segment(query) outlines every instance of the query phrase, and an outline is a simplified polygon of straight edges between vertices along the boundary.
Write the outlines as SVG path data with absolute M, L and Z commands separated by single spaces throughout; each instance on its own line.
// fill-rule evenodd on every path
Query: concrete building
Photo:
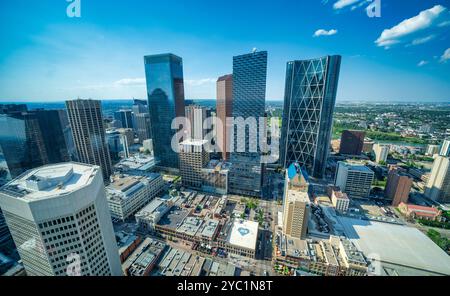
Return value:
M 151 139 L 147 139 L 142 142 L 143 146 L 144 152 L 149 153 L 153 155 L 154 154 L 153 151 L 153 140 Z
M 156 164 L 154 157 L 148 155 L 142 154 L 139 154 L 123 159 L 118 163 L 114 166 L 114 172 L 119 173 L 130 175 L 139 176 L 145 176 L 149 174 L 155 168 Z
M 167 246 L 164 242 L 159 241 L 152 238 L 146 238 L 130 256 L 124 263 L 123 266 L 124 273 L 128 276 L 149 276 L 151 272 L 154 268 L 157 262 L 161 257 L 165 250 Z
M 211 160 L 202 170 L 202 191 L 207 192 L 219 194 L 223 195 L 228 194 L 228 176 L 231 164 L 217 160 Z
M 204 129 L 204 124 L 206 119 L 211 117 L 211 109 L 204 107 L 196 105 L 189 105 L 185 107 L 185 111 L 186 117 L 190 123 L 190 130 L 187 132 L 190 137 L 190 139 L 195 140 L 204 140 L 206 135 L 213 129 Z
M 144 233 L 154 233 L 157 224 L 164 215 L 169 212 L 173 205 L 172 201 L 168 199 L 155 198 L 147 205 L 135 215 L 136 220 L 139 226 L 139 230 Z
M 333 189 L 331 195 L 331 200 L 333 205 L 337 211 L 345 213 L 346 211 L 347 213 L 350 203 L 350 201 L 346 193 L 344 193 L 339 190 L 337 190 Z
M 440 146 L 438 145 L 428 145 L 427 148 L 426 155 L 430 156 L 434 156 L 435 154 L 439 154 L 440 148 Z
M 425 195 L 429 198 L 435 201 L 446 203 L 450 202 L 450 158 L 448 157 L 438 156 L 435 160 L 433 166 L 431 174 L 425 190 Z
M 386 145 L 379 144 L 375 144 L 373 147 L 374 155 L 375 153 L 375 158 L 377 163 L 383 162 L 387 162 L 387 160 L 389 153 L 389 147 Z
M 387 198 L 392 200 L 392 204 L 395 208 L 402 203 L 408 203 L 409 196 L 413 182 L 412 178 L 411 178 L 404 172 L 398 169 L 394 168 L 395 169 L 391 169 L 388 175 L 386 187 L 385 192 Z
M 338 162 L 338 166 L 335 181 L 335 186 L 337 186 L 351 198 L 368 198 L 370 194 L 371 187 L 374 179 L 374 172 L 364 165 L 346 162 Z
M 154 198 L 164 189 L 164 182 L 160 174 L 153 173 L 145 176 L 126 176 L 116 175 L 111 177 L 112 181 L 106 188 L 107 196 L 110 212 L 112 217 L 123 221 L 133 215 L 152 200 Z
M 118 276 L 122 275 L 118 251 L 108 207 L 100 168 L 96 166 L 73 163 L 55 164 L 31 170 L 15 179 L 3 187 L 0 191 L 0 205 L 26 271 L 29 276 L 50 276 L 81 275 Z
M 206 166 L 209 161 L 209 153 L 206 151 L 204 145 L 208 142 L 205 140 L 187 140 L 180 143 L 179 159 L 180 165 L 179 163 L 181 177 L 183 186 L 194 188 L 202 188 L 202 169 Z
M 362 153 L 363 149 L 365 136 L 365 132 L 363 131 L 349 130 L 344 130 L 342 133 L 339 153 L 341 154 L 354 155 L 359 155 Z
M 96 165 L 101 167 L 104 180 L 109 180 L 109 176 L 111 175 L 111 161 L 108 147 L 106 140 L 101 108 L 101 102 L 94 100 L 80 100 L 66 101 L 66 106 L 76 148 L 78 156 L 80 162 L 88 164 Z
M 226 161 L 230 155 L 230 139 L 231 127 L 227 123 L 227 118 L 232 118 L 233 91 L 233 76 L 234 75 L 231 74 L 220 77 L 217 82 L 217 101 L 216 105 L 217 115 L 217 119 L 221 121 L 222 125 L 218 127 L 217 134 L 217 145 L 221 148 L 219 148 L 222 153 L 222 159 Z
M 372 153 L 373 151 L 373 150 L 375 143 L 371 140 L 366 138 L 364 141 L 363 148 L 363 152 L 366 153 Z
M 310 200 L 308 194 L 307 176 L 300 168 L 298 164 L 292 164 L 287 171 L 285 185 L 283 203 L 283 233 L 291 237 L 302 239 L 306 237 L 309 220 L 310 210 Z
M 236 219 L 227 222 L 223 226 L 219 235 L 217 243 L 218 247 L 225 249 L 229 253 L 237 255 L 246 257 L 255 258 L 258 238 L 259 224 L 253 221 L 244 220 L 236 218 Z
M 134 114 L 135 125 L 134 129 L 135 129 L 138 139 L 139 139 L 139 143 L 143 144 L 143 142 L 149 139 L 151 139 L 151 130 L 150 126 L 151 124 L 150 117 L 149 113 L 140 113 L 138 114 Z
M 445 139 L 443 143 L 439 154 L 441 155 L 439 156 L 450 157 L 450 139 Z

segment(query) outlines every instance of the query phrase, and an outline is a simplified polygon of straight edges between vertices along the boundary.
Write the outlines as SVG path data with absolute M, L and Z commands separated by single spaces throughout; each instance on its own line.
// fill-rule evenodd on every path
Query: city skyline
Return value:
M 186 99 L 215 99 L 215 83 L 222 74 L 231 72 L 233 56 L 249 52 L 253 48 L 269 51 L 267 100 L 283 100 L 285 65 L 288 60 L 304 59 L 331 54 L 343 55 L 343 74 L 337 100 L 404 101 L 416 100 L 441 101 L 448 99 L 450 81 L 446 77 L 449 67 L 448 59 L 450 54 L 445 33 L 450 23 L 450 15 L 446 1 L 415 2 L 407 5 L 386 0 L 382 1 L 381 18 L 368 18 L 363 1 L 351 1 L 353 5 L 344 5 L 345 1 L 333 1 L 314 3 L 297 3 L 292 1 L 262 2 L 252 15 L 245 14 L 254 6 L 250 3 L 241 5 L 239 10 L 230 11 L 232 4 L 216 9 L 224 21 L 217 25 L 216 18 L 206 13 L 216 5 L 200 1 L 188 7 L 181 5 L 170 7 L 162 3 L 145 3 L 137 0 L 134 6 L 98 1 L 91 3 L 82 2 L 81 18 L 69 18 L 66 14 L 67 3 L 63 1 L 55 6 L 49 1 L 41 1 L 37 4 L 20 1 L 6 4 L 1 13 L 3 22 L 8 24 L 8 31 L 2 30 L 0 34 L 10 42 L 2 48 L 0 62 L 0 101 L 62 101 L 79 97 L 99 99 L 125 99 L 134 97 L 145 98 L 145 76 L 141 61 L 143 55 L 171 52 L 184 58 Z M 150 8 L 160 13 L 150 19 L 139 16 Z M 25 22 L 17 22 L 19 17 Z M 238 19 L 234 24 L 230 19 Z M 103 8 L 108 4 L 108 11 Z

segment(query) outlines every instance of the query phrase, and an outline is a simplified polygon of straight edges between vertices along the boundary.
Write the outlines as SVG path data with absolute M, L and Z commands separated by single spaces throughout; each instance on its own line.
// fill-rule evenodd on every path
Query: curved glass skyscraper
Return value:
M 322 178 L 324 174 L 330 145 L 332 124 L 338 84 L 341 60 L 341 56 L 327 56 L 316 59 L 287 62 L 287 68 L 282 133 L 282 138 L 280 144 L 280 162 L 286 169 L 291 164 L 297 162 L 306 169 L 309 174 L 317 178 Z
M 184 93 L 183 70 L 182 59 L 176 55 L 170 54 L 161 54 L 159 55 L 144 56 L 147 88 L 152 136 L 153 136 L 154 154 L 160 166 L 170 168 L 178 168 L 178 156 L 171 146 L 171 141 L 177 130 L 172 130 L 171 125 L 173 119 L 177 117 L 185 117 Z

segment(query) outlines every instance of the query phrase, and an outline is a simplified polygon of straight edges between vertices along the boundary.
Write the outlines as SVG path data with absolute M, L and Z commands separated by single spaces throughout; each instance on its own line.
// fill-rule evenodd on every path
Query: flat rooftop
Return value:
M 343 217 L 338 217 L 339 221 L 343 225 L 345 234 L 366 256 L 370 258 L 370 254 L 377 254 L 381 262 L 389 264 L 391 266 L 401 266 L 404 271 L 406 267 L 420 273 L 420 271 L 428 272 L 432 272 L 445 275 L 450 275 L 450 257 L 430 239 L 424 234 L 415 228 L 394 224 L 354 219 Z
M 288 202 L 302 202 L 309 203 L 310 201 L 308 193 L 306 192 L 293 189 L 289 189 L 291 190 L 288 190 L 288 197 L 287 195 Z
M 231 230 L 228 235 L 227 242 L 232 245 L 252 250 L 255 250 L 258 236 L 258 232 L 259 224 L 256 222 L 245 220 L 238 219 L 234 219 Z
M 185 219 L 189 214 L 189 210 L 178 208 L 172 208 L 172 210 L 167 213 L 157 224 L 160 226 L 169 228 L 174 230 L 181 226 L 181 225 Z
M 16 197 L 28 202 L 44 199 L 52 198 L 78 190 L 83 187 L 88 185 L 92 182 L 92 178 L 98 173 L 100 167 L 85 164 L 73 163 L 62 163 L 64 164 L 49 165 L 30 170 L 8 183 L 1 189 L 1 193 Z
M 356 162 L 338 162 L 348 168 L 352 171 L 356 171 L 370 173 L 374 173 L 373 171 L 362 163 Z

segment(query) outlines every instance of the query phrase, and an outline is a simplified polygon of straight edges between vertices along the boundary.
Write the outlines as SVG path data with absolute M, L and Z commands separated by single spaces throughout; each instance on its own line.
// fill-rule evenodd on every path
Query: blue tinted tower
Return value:
M 173 119 L 177 117 L 185 117 L 184 91 L 183 70 L 182 58 L 172 54 L 160 54 L 158 55 L 150 55 L 144 57 L 148 99 L 148 105 L 150 116 L 151 129 L 153 140 L 155 158 L 159 162 L 159 166 L 169 168 L 178 168 L 178 154 L 172 149 L 171 144 L 172 139 L 177 130 L 172 130 L 171 125 Z
M 293 163 L 299 163 L 312 177 L 323 178 L 329 153 L 335 103 L 340 70 L 341 56 L 326 56 L 318 59 L 294 61 L 287 63 L 287 68 L 281 142 L 280 143 L 280 163 L 286 169 Z
M 259 150 L 259 129 L 266 127 L 259 126 L 259 119 L 265 116 L 265 103 L 266 89 L 267 67 L 267 51 L 256 51 L 252 53 L 233 57 L 233 96 L 232 117 L 235 118 L 241 117 L 245 119 L 255 117 L 257 124 L 257 137 L 250 137 L 249 127 L 246 125 L 245 136 L 245 152 L 237 152 L 237 127 L 233 126 L 234 130 L 233 150 L 230 157 L 232 165 L 229 178 L 229 188 L 231 193 L 256 197 L 261 197 L 262 169 Z M 250 145 L 256 141 L 257 152 L 250 152 Z

